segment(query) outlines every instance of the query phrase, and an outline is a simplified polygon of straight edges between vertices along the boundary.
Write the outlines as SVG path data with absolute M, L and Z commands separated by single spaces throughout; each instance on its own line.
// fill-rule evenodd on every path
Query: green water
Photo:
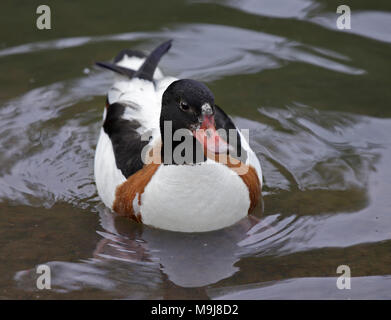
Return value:
M 352 9 L 351 30 L 337 30 L 336 25 L 338 1 L 282 0 L 129 1 L 125 2 L 59 1 L 51 3 L 52 30 L 38 30 L 35 26 L 37 1 L 7 1 L 2 1 L 0 42 L 0 298 L 47 299 L 128 298 L 175 299 L 213 298 L 284 299 L 307 298 L 334 299 L 391 298 L 391 118 L 391 5 L 389 1 L 344 1 Z M 205 81 L 215 94 L 216 102 L 232 116 L 239 127 L 250 129 L 250 143 L 260 159 L 264 174 L 263 210 L 258 208 L 255 219 L 247 219 L 228 229 L 204 234 L 179 234 L 143 227 L 112 215 L 101 203 L 96 192 L 93 176 L 93 159 L 106 93 L 113 80 L 112 74 L 94 67 L 94 61 L 109 60 L 125 47 L 149 50 L 160 42 L 173 38 L 173 47 L 160 63 L 164 73 L 179 77 Z M 52 277 L 52 290 L 38 290 L 36 267 L 41 264 L 50 265 Z M 352 277 L 351 290 L 339 290 L 336 286 L 338 265 L 349 265 Z

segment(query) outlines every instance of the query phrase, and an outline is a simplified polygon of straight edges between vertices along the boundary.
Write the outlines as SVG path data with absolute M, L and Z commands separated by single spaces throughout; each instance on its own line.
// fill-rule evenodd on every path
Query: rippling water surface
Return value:
M 39 31 L 35 28 L 35 12 L 38 2 L 18 3 L 7 1 L 2 4 L 0 42 L 0 298 L 148 298 L 159 299 L 188 298 L 237 299 L 313 298 L 320 299 L 372 298 L 391 298 L 391 61 L 391 7 L 389 1 L 345 1 L 352 9 L 352 30 L 340 31 L 335 27 L 337 1 L 294 0 L 200 0 L 202 1 L 139 2 L 96 4 L 93 0 L 78 4 L 60 0 L 51 6 L 53 30 Z M 93 66 L 94 61 L 111 59 L 122 48 L 129 47 L 147 50 L 169 37 L 175 40 L 173 48 L 160 64 L 167 74 L 205 81 L 214 92 L 218 103 L 234 118 L 240 128 L 250 128 L 250 143 L 258 155 L 264 170 L 264 203 L 253 216 L 227 229 L 203 234 L 180 234 L 143 227 L 111 214 L 99 201 L 93 179 L 93 158 L 106 94 L 114 76 Z M 40 291 L 36 289 L 36 267 L 40 264 L 50 265 L 52 273 L 52 290 Z M 336 269 L 340 265 L 351 266 L 352 290 L 338 290 Z

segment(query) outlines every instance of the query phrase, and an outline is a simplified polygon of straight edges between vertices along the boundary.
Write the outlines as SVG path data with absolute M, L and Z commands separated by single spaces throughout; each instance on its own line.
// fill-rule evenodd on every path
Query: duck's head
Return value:
M 187 141 L 193 141 L 194 147 L 192 161 L 185 162 L 199 162 L 200 158 L 196 158 L 196 145 L 201 144 L 201 149 L 204 153 L 201 161 L 205 161 L 205 152 L 220 153 L 226 153 L 229 147 L 227 143 L 219 134 L 216 129 L 215 120 L 215 110 L 214 95 L 206 85 L 198 81 L 187 79 L 183 79 L 174 82 L 167 88 L 162 97 L 162 106 L 160 120 L 160 127 L 163 145 L 171 144 L 173 149 L 183 142 L 186 136 L 193 138 Z M 175 136 L 175 132 L 180 132 L 179 136 L 184 136 L 179 142 Z M 172 130 L 172 134 L 168 130 Z

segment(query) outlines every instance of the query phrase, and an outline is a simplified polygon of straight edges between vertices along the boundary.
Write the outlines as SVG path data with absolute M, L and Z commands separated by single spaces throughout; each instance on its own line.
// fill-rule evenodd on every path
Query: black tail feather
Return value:
M 105 62 L 95 62 L 96 65 L 126 76 L 130 78 L 136 77 L 142 79 L 153 81 L 153 76 L 157 66 L 160 60 L 165 53 L 169 50 L 171 46 L 172 40 L 168 40 L 160 45 L 151 52 L 146 58 L 144 62 L 141 66 L 137 71 L 127 68 L 119 66 L 116 64 L 114 64 L 124 57 L 124 53 L 130 56 L 134 55 L 138 57 L 146 57 L 143 53 L 129 49 L 123 50 L 118 54 L 113 63 Z
M 95 64 L 98 66 L 108 69 L 115 72 L 129 77 L 129 78 L 133 78 L 136 72 L 137 71 L 135 71 L 131 69 L 122 67 L 112 63 L 104 62 L 96 62 Z
M 153 75 L 158 64 L 163 55 L 171 48 L 172 40 L 168 40 L 160 45 L 151 52 L 143 64 L 134 75 L 134 77 L 151 81 L 153 81 Z

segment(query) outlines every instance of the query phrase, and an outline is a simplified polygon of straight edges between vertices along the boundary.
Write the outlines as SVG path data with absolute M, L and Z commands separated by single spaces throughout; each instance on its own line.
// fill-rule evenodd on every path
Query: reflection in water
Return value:
M 142 286 L 154 284 L 158 286 L 162 279 L 161 272 L 176 285 L 183 287 L 200 287 L 212 284 L 222 279 L 229 277 L 238 270 L 234 265 L 240 258 L 241 247 L 237 244 L 254 224 L 262 225 L 265 230 L 270 228 L 255 217 L 247 218 L 231 228 L 203 234 L 189 234 L 164 231 L 141 226 L 121 217 L 114 216 L 107 208 L 100 208 L 101 223 L 106 232 L 98 232 L 102 237 L 94 251 L 94 258 L 79 263 L 59 262 L 49 262 L 54 276 L 53 287 L 57 292 L 79 290 L 84 286 L 93 287 L 100 290 L 117 290 L 124 285 L 123 281 Z M 34 288 L 34 270 L 19 272 L 16 276 L 16 281 L 25 284 L 29 283 L 31 288 Z M 153 277 L 154 282 L 144 278 Z
M 104 238 L 95 252 L 95 256 L 132 262 L 159 262 L 162 272 L 175 284 L 182 287 L 200 287 L 212 284 L 235 273 L 238 269 L 233 265 L 240 257 L 240 249 L 237 244 L 246 235 L 246 231 L 256 222 L 255 217 L 245 219 L 233 227 L 218 231 L 201 234 L 192 234 L 169 232 L 146 227 L 141 232 L 132 224 L 122 218 L 113 219 L 112 215 L 105 210 L 100 215 L 104 225 L 110 225 L 114 232 L 102 234 Z

